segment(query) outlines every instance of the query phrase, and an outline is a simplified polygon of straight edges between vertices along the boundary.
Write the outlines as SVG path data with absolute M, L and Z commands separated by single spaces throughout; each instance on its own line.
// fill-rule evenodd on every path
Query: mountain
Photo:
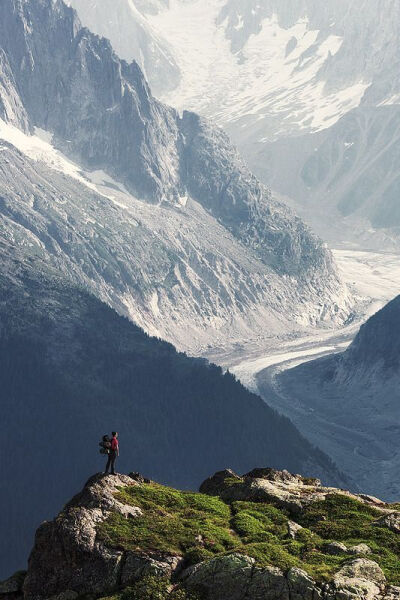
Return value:
M 388 500 L 396 498 L 399 491 L 398 473 L 399 467 L 399 401 L 400 365 L 399 361 L 400 295 L 366 322 L 353 342 L 344 353 L 312 361 L 277 375 L 276 384 L 280 397 L 286 397 L 286 408 L 280 407 L 285 414 L 289 410 L 292 419 L 307 437 L 329 454 L 357 483 L 361 488 L 372 494 L 382 495 Z
M 111 476 L 96 475 L 90 478 L 81 492 L 72 498 L 54 520 L 43 523 L 38 529 L 26 574 L 20 573 L 0 585 L 3 600 L 10 600 L 12 591 L 14 600 L 37 600 L 67 596 L 73 598 L 85 596 L 167 600 L 235 600 L 295 597 L 301 599 L 316 597 L 326 600 L 336 597 L 394 600 L 399 598 L 399 576 L 400 552 L 398 539 L 400 519 L 398 507 L 364 495 L 358 496 L 344 490 L 322 487 L 320 482 L 282 471 L 258 468 L 240 477 L 231 470 L 220 471 L 200 485 L 200 493 L 184 492 L 155 483 L 138 474 Z
M 258 175 L 262 178 L 268 178 L 272 186 L 278 190 L 301 216 L 330 244 L 345 246 L 354 243 L 367 249 L 399 251 L 400 218 L 398 196 L 400 183 L 398 169 L 400 108 L 394 105 L 383 105 L 376 107 L 360 107 L 348 113 L 333 126 L 317 133 L 300 135 L 294 138 L 285 138 L 266 146 L 262 152 L 263 174 L 259 168 Z
M 172 0 L 168 2 L 136 2 L 136 6 L 157 39 L 162 39 L 168 44 L 180 74 L 179 83 L 172 89 L 159 87 L 161 98 L 180 109 L 191 109 L 213 119 L 229 133 L 256 175 L 280 194 L 286 195 L 303 217 L 331 244 L 356 244 L 364 248 L 398 249 L 400 240 L 395 206 L 398 186 L 395 168 L 400 94 L 399 57 L 400 16 L 398 3 L 393 0 L 332 1 L 321 3 L 310 0 Z M 101 30 L 95 7 L 84 13 L 88 23 L 96 30 Z M 117 49 L 121 31 L 115 26 L 106 33 Z M 132 45 L 130 57 L 141 58 Z M 78 11 L 82 11 L 82 0 L 75 0 Z M 389 220 L 393 206 L 395 211 L 395 223 Z
M 276 467 L 287 465 L 292 469 L 323 477 L 333 483 L 342 485 L 347 481 L 326 456 L 306 441 L 288 420 L 269 408 L 260 398 L 250 393 L 231 375 L 202 359 L 193 359 L 177 352 L 170 344 L 149 336 L 131 322 L 72 282 L 38 253 L 31 252 L 29 260 L 16 247 L 1 243 L 2 266 L 0 277 L 0 370 L 3 443 L 7 449 L 0 466 L 1 494 L 0 498 L 1 554 L 1 575 L 23 565 L 34 529 L 40 521 L 52 515 L 63 500 L 86 474 L 100 469 L 105 459 L 98 454 L 99 437 L 113 427 L 120 432 L 121 455 L 117 468 L 126 472 L 139 469 L 166 483 L 192 488 L 210 471 L 231 464 L 240 471 L 267 460 Z
M 134 0 L 103 0 L 99 3 L 95 0 L 69 0 L 65 3 L 78 10 L 81 22 L 91 30 L 101 36 L 113 40 L 113 47 L 119 56 L 129 62 L 136 60 L 140 67 L 154 94 L 158 95 L 164 91 L 172 89 L 178 85 L 180 76 L 180 71 L 173 54 L 172 48 L 151 26 L 141 12 L 135 5 Z M 142 11 L 152 9 L 142 3 L 139 5 Z
M 198 354 L 206 352 L 208 347 L 232 347 L 247 340 L 295 331 L 310 324 L 340 322 L 347 318 L 350 300 L 338 277 L 330 252 L 289 209 L 274 199 L 269 191 L 251 174 L 224 133 L 193 113 L 182 114 L 154 99 L 138 65 L 117 58 L 109 43 L 82 27 L 74 10 L 59 0 L 7 0 L 0 5 L 0 45 L 2 57 L 0 130 L 3 166 L 0 177 L 2 230 L 5 234 L 4 244 L 16 239 L 28 258 L 35 252 L 150 332 Z

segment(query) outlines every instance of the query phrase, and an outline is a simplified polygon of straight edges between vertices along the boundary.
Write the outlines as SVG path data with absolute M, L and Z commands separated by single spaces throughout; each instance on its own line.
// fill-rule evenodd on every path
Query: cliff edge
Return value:
M 53 521 L 45 522 L 38 529 L 26 576 L 19 574 L 0 585 L 0 600 L 74 600 L 80 598 L 101 598 L 111 596 L 115 600 L 167 599 L 186 600 L 318 600 L 371 599 L 394 600 L 400 597 L 400 508 L 397 504 L 387 504 L 373 497 L 324 486 L 317 480 L 263 467 L 241 476 L 229 470 L 219 472 L 202 483 L 199 493 L 175 490 L 150 481 L 137 474 L 112 476 L 98 474 L 89 479 L 82 491 L 71 500 Z

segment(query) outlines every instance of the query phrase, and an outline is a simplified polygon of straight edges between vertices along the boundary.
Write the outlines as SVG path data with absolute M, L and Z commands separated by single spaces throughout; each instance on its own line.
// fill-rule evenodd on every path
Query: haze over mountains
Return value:
M 397 170 L 400 88 L 398 48 L 399 38 L 400 9 L 396 0 L 319 2 L 312 0 L 277 1 L 273 0 L 173 0 L 156 2 L 119 0 L 127 11 L 123 32 L 133 30 L 144 18 L 147 29 L 139 54 L 134 45 L 121 45 L 121 28 L 112 16 L 105 22 L 92 0 L 70 0 L 95 31 L 108 35 L 123 57 L 140 59 L 161 40 L 167 46 L 175 71 L 166 84 L 162 77 L 166 70 L 158 63 L 153 63 L 152 81 L 157 82 L 157 92 L 162 98 L 180 109 L 189 108 L 214 119 L 232 136 L 254 172 L 266 183 L 286 197 L 323 238 L 336 245 L 356 244 L 364 248 L 399 249 L 399 220 L 398 207 L 399 182 Z M 115 14 L 110 4 L 108 14 Z M 176 67 L 180 75 L 177 85 Z
M 288 208 L 276 201 L 248 170 L 224 133 L 189 111 L 182 115 L 154 99 L 138 66 L 119 60 L 106 40 L 98 38 L 82 27 L 75 13 L 60 1 L 23 2 L 7 0 L 0 6 L 0 36 L 2 52 L 1 138 L 18 148 L 22 155 L 3 143 L 5 164 L 1 177 L 4 243 L 17 242 L 30 254 L 36 252 L 151 333 L 159 335 L 193 352 L 203 352 L 208 345 L 233 344 L 260 334 L 261 326 L 266 336 L 320 321 L 328 322 L 345 320 L 349 309 L 348 295 L 337 274 L 329 251 Z M 101 220 L 92 218 L 102 210 Z
M 272 403 L 290 417 L 310 440 L 319 445 L 340 464 L 346 473 L 350 474 L 364 491 L 377 495 L 382 494 L 386 500 L 393 500 L 398 497 L 400 490 L 399 478 L 400 456 L 399 448 L 400 420 L 400 296 L 398 296 L 363 325 L 352 343 L 345 352 L 315 360 L 277 374 L 274 386 L 280 398 Z M 260 390 L 269 388 L 260 374 Z

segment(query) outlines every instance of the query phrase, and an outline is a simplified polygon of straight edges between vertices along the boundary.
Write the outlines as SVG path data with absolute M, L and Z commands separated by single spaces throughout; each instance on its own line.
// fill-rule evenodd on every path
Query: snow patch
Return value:
M 358 106 L 369 83 L 361 81 L 327 95 L 324 82 L 316 77 L 326 61 L 340 50 L 344 39 L 332 34 L 320 39 L 320 30 L 312 30 L 307 19 L 303 18 L 291 27 L 286 29 L 280 26 L 277 15 L 262 20 L 260 32 L 250 36 L 242 51 L 237 54 L 232 54 L 231 43 L 226 34 L 227 19 L 216 27 L 217 18 L 224 2 L 219 0 L 196 0 L 186 3 L 176 0 L 171 0 L 170 7 L 148 18 L 153 29 L 173 47 L 174 55 L 182 73 L 180 85 L 174 90 L 163 95 L 163 100 L 181 110 L 190 109 L 214 119 L 222 126 L 237 124 L 240 128 L 264 119 L 271 119 L 271 115 L 279 117 L 282 130 L 288 127 L 289 122 L 298 129 L 318 130 L 331 126 L 345 113 Z M 298 45 L 286 56 L 287 45 L 294 37 Z M 237 14 L 238 21 L 233 30 L 244 29 L 243 16 Z M 271 138 L 271 132 L 268 138 L 260 135 L 261 142 Z

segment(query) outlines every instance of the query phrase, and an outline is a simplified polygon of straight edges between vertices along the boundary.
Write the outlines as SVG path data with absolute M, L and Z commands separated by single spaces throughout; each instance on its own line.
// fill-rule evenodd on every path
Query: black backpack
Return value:
M 108 454 L 110 453 L 111 445 L 111 441 L 108 435 L 104 435 L 102 438 L 102 440 L 99 444 L 100 448 L 100 453 L 103 454 Z

